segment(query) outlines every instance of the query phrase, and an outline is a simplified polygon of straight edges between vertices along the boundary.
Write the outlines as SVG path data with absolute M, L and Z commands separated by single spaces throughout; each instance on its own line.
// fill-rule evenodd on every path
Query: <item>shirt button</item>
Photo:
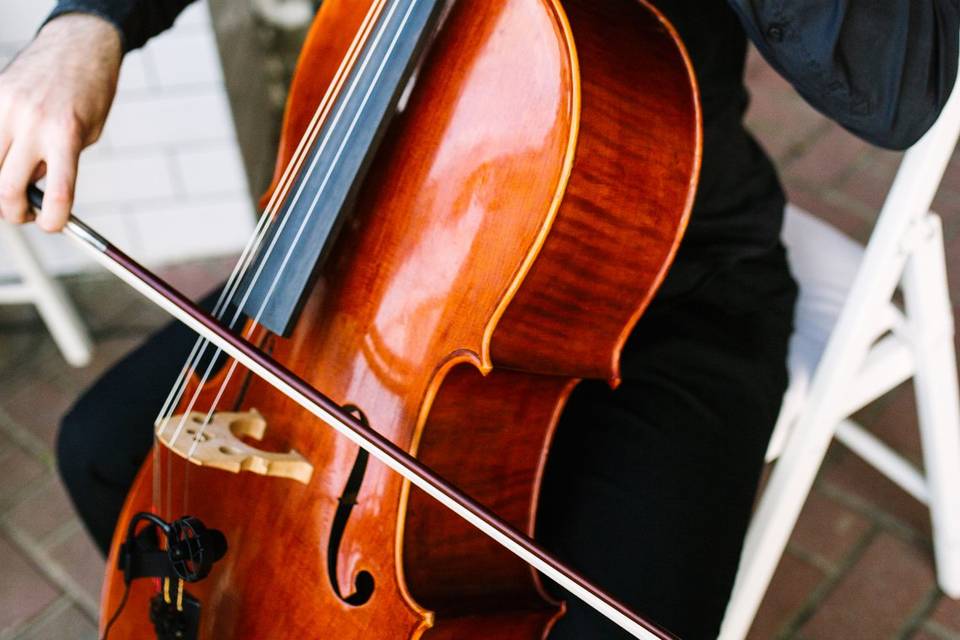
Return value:
M 771 25 L 766 29 L 766 34 L 768 38 L 771 42 L 779 43 L 783 41 L 784 35 L 784 29 L 782 25 L 776 23 Z

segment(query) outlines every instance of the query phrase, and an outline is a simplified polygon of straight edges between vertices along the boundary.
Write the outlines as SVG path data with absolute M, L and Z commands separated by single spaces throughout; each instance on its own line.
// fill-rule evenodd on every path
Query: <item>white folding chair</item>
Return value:
M 955 90 L 935 126 L 906 153 L 865 249 L 834 228 L 793 207 L 788 207 L 783 236 L 801 290 L 788 364 L 791 378 L 768 454 L 768 461 L 778 457 L 748 531 L 736 581 L 720 634 L 721 640 L 738 640 L 746 636 L 830 444 L 834 437 L 930 508 L 938 582 L 945 594 L 960 598 L 960 424 L 953 319 L 947 284 L 940 217 L 928 211 L 960 133 L 960 91 Z M 915 390 L 923 452 L 923 472 L 848 418 L 855 411 L 912 377 Z M 903 310 L 891 301 L 898 286 L 903 295 Z
M 93 345 L 89 335 L 74 307 L 59 283 L 47 273 L 30 244 L 18 228 L 0 221 L 0 243 L 21 277 L 21 282 L 0 285 L 0 304 L 35 304 L 65 359 L 70 364 L 77 367 L 85 366 L 91 361 Z

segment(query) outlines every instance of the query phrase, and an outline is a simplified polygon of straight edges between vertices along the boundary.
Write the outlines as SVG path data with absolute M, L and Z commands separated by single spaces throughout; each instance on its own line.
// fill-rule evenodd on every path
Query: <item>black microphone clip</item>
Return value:
M 118 567 L 124 574 L 125 581 L 129 584 L 132 580 L 145 577 L 174 578 L 190 583 L 198 582 L 208 576 L 215 563 L 224 557 L 228 549 L 227 540 L 221 531 L 209 528 L 197 517 L 187 516 L 169 523 L 152 513 L 142 512 L 134 515 L 129 524 L 125 541 L 121 546 L 118 558 Z M 165 548 L 160 547 L 160 533 L 166 543 Z M 139 528 L 143 522 L 149 523 L 147 527 Z

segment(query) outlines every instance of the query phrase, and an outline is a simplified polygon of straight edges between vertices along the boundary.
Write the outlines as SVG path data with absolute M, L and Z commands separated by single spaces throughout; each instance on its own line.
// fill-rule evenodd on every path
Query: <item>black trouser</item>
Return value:
M 637 610 L 685 639 L 715 638 L 729 594 L 766 447 L 786 383 L 785 362 L 795 291 L 781 251 L 719 271 L 689 294 L 653 304 L 641 320 L 622 356 L 623 382 L 615 391 L 600 382 L 584 382 L 575 390 L 557 432 L 543 489 L 537 536 L 565 560 Z M 64 420 L 58 447 L 60 469 L 79 512 L 101 547 L 106 550 L 125 495 L 152 443 L 151 424 L 195 337 L 177 324 L 158 333 L 114 368 L 79 400 Z M 573 598 L 568 598 L 569 612 L 551 633 L 551 639 L 599 640 L 629 637 Z

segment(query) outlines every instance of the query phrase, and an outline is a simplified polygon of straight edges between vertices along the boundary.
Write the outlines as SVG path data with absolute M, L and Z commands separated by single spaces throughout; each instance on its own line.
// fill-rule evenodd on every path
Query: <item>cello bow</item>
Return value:
M 174 318 L 222 350 L 280 392 L 452 511 L 519 558 L 551 579 L 628 633 L 643 640 L 669 640 L 675 637 L 631 610 L 612 596 L 542 548 L 538 544 L 451 484 L 417 459 L 360 421 L 351 413 L 245 339 L 234 334 L 173 287 L 112 244 L 94 229 L 72 214 L 63 232 L 95 261 Z M 28 201 L 37 212 L 42 208 L 43 191 L 32 185 L 28 189 Z

